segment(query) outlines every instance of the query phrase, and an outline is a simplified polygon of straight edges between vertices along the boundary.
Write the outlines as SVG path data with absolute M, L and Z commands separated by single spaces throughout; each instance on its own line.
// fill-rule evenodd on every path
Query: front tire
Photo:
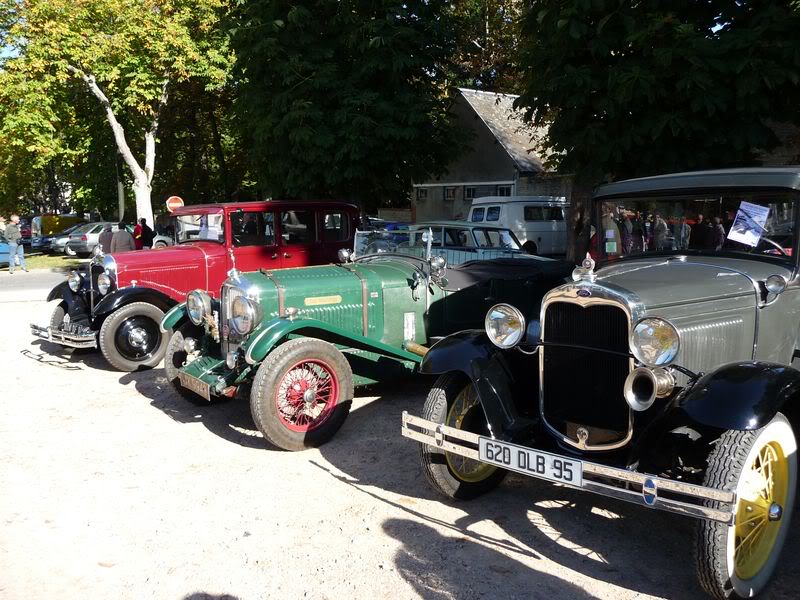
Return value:
M 135 302 L 124 306 L 106 318 L 100 329 L 99 338 L 101 352 L 108 362 L 118 370 L 130 372 L 142 368 L 151 368 L 156 366 L 163 360 L 169 340 L 160 330 L 159 326 L 164 313 L 154 305 L 144 302 Z
M 204 398 L 185 388 L 180 383 L 178 373 L 182 367 L 193 360 L 184 349 L 184 343 L 187 336 L 199 341 L 204 332 L 202 328 L 190 322 L 175 330 L 168 342 L 164 360 L 164 366 L 167 379 L 178 394 L 193 404 L 202 405 L 210 404 Z
M 734 508 L 735 522 L 731 525 L 702 520 L 698 525 L 696 540 L 697 574 L 702 587 L 713 597 L 726 600 L 732 598 L 749 598 L 763 591 L 775 570 L 787 535 L 794 506 L 797 483 L 797 444 L 791 425 L 780 412 L 767 425 L 755 431 L 725 431 L 709 457 L 704 485 L 736 492 L 737 504 Z M 770 509 L 781 514 L 776 521 L 769 518 Z
M 479 496 L 497 487 L 507 473 L 506 470 L 458 455 L 452 454 L 426 444 L 420 444 L 420 456 L 425 474 L 434 489 L 449 499 L 468 500 Z M 483 410 L 474 387 L 466 377 L 459 373 L 449 373 L 439 377 L 430 392 L 423 407 L 422 418 L 441 424 L 483 435 L 489 435 L 488 427 Z
M 345 356 L 330 343 L 311 338 L 299 338 L 287 342 L 274 349 L 259 366 L 251 391 L 251 411 L 255 424 L 270 444 L 285 450 L 296 451 L 319 446 L 330 440 L 343 424 L 349 412 L 353 394 L 353 378 L 350 366 Z
M 60 302 L 54 309 L 49 322 L 50 329 L 54 331 L 59 331 L 64 323 L 68 320 L 67 305 L 65 302 Z

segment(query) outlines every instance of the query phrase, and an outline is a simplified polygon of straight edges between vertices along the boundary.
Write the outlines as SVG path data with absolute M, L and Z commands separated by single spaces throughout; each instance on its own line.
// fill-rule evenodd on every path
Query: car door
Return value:
M 230 213 L 229 222 L 231 246 L 234 256 L 237 269 L 244 272 L 255 271 L 261 268 L 274 269 L 282 267 L 282 259 L 280 255 L 275 233 L 275 215 L 274 211 L 250 210 L 237 210 Z
M 338 261 L 338 249 L 343 248 L 352 248 L 351 240 L 353 233 L 353 225 L 350 213 L 341 209 L 329 209 L 319 211 L 319 243 L 312 246 L 314 264 L 321 264 Z
M 279 214 L 279 246 L 278 250 L 283 268 L 308 266 L 312 263 L 313 247 L 317 242 L 317 228 L 316 211 L 312 208 L 299 208 L 297 209 L 282 209 Z

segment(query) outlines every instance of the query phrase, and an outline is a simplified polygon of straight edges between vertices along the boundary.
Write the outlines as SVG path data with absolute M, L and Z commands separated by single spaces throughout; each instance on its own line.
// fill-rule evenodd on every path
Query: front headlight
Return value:
M 97 286 L 98 290 L 101 295 L 106 295 L 111 288 L 113 283 L 112 279 L 107 273 L 103 273 L 98 276 L 97 282 Z
M 516 308 L 507 304 L 498 304 L 490 308 L 485 318 L 485 328 L 488 338 L 497 346 L 503 349 L 512 348 L 522 341 L 525 334 L 526 327 L 524 315 Z
M 635 325 L 631 334 L 630 345 L 633 354 L 640 362 L 649 367 L 663 367 L 673 362 L 677 355 L 680 347 L 680 337 L 675 327 L 669 322 L 660 318 L 644 318 Z
M 243 296 L 239 296 L 232 300 L 230 322 L 233 328 L 238 334 L 243 335 L 250 333 L 254 329 L 257 324 L 258 318 L 258 309 L 256 304 L 249 299 Z
M 82 276 L 76 271 L 71 271 L 69 275 L 67 280 L 69 288 L 74 292 L 78 292 L 80 290 L 82 282 Z
M 191 321 L 196 325 L 201 325 L 205 316 L 211 314 L 211 300 L 209 295 L 205 292 L 201 290 L 194 290 L 187 295 L 186 307 L 187 305 L 187 312 Z

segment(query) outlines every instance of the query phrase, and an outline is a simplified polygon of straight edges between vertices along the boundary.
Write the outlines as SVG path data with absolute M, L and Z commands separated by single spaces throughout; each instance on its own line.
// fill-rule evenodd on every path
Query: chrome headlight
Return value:
M 201 290 L 194 290 L 187 295 L 186 307 L 190 320 L 196 325 L 201 325 L 205 316 L 211 314 L 211 300 L 209 295 L 205 292 Z
M 636 323 L 630 336 L 630 348 L 635 357 L 643 364 L 650 367 L 659 367 L 668 365 L 674 361 L 680 348 L 680 337 L 676 328 L 665 319 L 654 318 L 645 318 Z
M 256 303 L 244 296 L 238 296 L 232 301 L 231 309 L 230 322 L 233 328 L 238 334 L 243 335 L 247 334 L 253 331 L 257 324 L 259 319 L 258 307 Z
M 107 273 L 103 273 L 98 276 L 97 283 L 97 287 L 100 294 L 103 295 L 107 294 L 113 284 L 113 280 Z
M 497 346 L 503 349 L 512 348 L 522 341 L 524 337 L 526 328 L 525 319 L 524 315 L 516 308 L 507 304 L 498 304 L 490 308 L 485 318 L 485 328 L 488 338 Z
M 82 277 L 79 272 L 72 270 L 68 276 L 67 280 L 69 288 L 74 292 L 78 292 L 80 290 L 82 282 Z

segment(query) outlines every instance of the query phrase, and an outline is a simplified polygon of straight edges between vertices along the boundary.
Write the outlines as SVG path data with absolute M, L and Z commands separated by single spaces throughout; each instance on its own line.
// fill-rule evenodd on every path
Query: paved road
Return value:
M 50 309 L 44 302 L 0 303 L 2 384 L 0 419 L 0 598 L 6 600 L 51 599 L 255 600 L 424 598 L 433 600 L 512 599 L 554 600 L 675 598 L 701 600 L 691 563 L 693 521 L 513 475 L 494 492 L 469 503 L 443 503 L 426 484 L 419 465 L 417 445 L 399 435 L 401 411 L 419 411 L 428 387 L 424 380 L 361 390 L 338 437 L 318 450 L 290 453 L 269 449 L 253 424 L 246 401 L 194 407 L 175 393 L 159 369 L 133 374 L 110 371 L 98 353 L 68 351 L 29 336 L 27 322 L 46 320 Z M 800 527 L 795 526 L 770 600 L 797 599 L 800 577 L 795 561 L 800 551 Z
M 51 289 L 65 279 L 66 274 L 62 272 L 56 272 L 48 270 L 34 270 L 27 273 L 18 269 L 12 275 L 5 269 L 1 269 L 0 274 L 0 303 L 11 302 L 24 302 L 30 300 L 44 300 Z

